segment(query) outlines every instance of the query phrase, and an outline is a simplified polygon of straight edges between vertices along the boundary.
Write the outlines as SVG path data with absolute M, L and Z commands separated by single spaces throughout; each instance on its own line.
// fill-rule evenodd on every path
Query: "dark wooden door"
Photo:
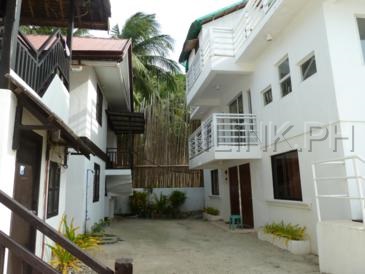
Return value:
M 238 178 L 238 174 L 237 167 L 233 167 L 229 168 L 229 181 L 230 195 L 231 215 L 240 215 L 239 197 Z
M 251 178 L 250 173 L 250 164 L 240 165 L 239 167 L 241 198 L 241 203 L 243 224 L 244 228 L 253 228 L 254 226 L 253 210 L 252 199 Z
M 21 135 L 19 148 L 17 152 L 16 167 L 15 173 L 14 190 L 13 194 L 15 199 L 27 208 L 37 214 L 38 204 L 39 186 L 40 170 L 42 146 L 42 137 L 34 133 L 28 132 Z M 10 236 L 19 243 L 28 249 L 30 252 L 35 252 L 36 230 L 21 218 L 14 214 L 12 216 Z M 9 267 L 8 274 L 31 273 L 30 268 L 27 266 L 22 264 L 18 258 L 9 254 Z

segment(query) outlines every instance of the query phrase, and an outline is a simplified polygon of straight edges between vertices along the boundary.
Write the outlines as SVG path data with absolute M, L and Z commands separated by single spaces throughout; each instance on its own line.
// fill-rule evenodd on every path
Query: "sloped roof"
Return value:
M 179 62 L 183 64 L 186 62 L 189 56 L 192 49 L 190 45 L 194 44 L 194 40 L 198 37 L 203 25 L 217 19 L 232 13 L 245 7 L 248 1 L 249 0 L 241 0 L 241 1 L 218 10 L 201 17 L 197 19 L 191 24 L 179 58 Z
M 73 37 L 72 47 L 73 59 L 100 60 L 111 60 L 120 61 L 128 51 L 131 44 L 130 40 L 122 39 L 107 38 L 85 37 Z M 41 47 L 48 38 L 48 36 L 44 35 L 27 35 L 29 42 L 37 49 L 41 48 Z

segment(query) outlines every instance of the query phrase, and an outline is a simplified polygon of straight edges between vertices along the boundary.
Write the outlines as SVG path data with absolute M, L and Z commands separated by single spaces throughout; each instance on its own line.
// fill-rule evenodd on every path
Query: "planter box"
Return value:
M 209 221 L 217 221 L 221 220 L 221 217 L 219 215 L 215 216 L 217 215 L 212 215 L 205 212 L 203 212 L 203 219 Z
M 291 253 L 297 255 L 302 255 L 309 254 L 310 252 L 310 244 L 309 240 L 296 241 L 294 240 L 289 240 L 285 238 L 265 233 L 261 228 L 258 232 L 258 238 L 261 240 L 269 242 L 274 245 L 282 249 L 287 250 Z

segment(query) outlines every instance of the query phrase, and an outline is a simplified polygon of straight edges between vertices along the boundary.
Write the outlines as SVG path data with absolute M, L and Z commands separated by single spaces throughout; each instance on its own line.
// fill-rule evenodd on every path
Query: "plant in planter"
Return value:
M 281 248 L 289 251 L 294 254 L 306 254 L 310 253 L 310 244 L 306 234 L 306 228 L 298 225 L 289 224 L 291 223 L 285 224 L 283 221 L 279 223 L 273 223 L 265 225 L 264 228 L 258 231 L 258 238 L 269 242 Z
M 219 217 L 220 212 L 219 210 L 211 207 L 209 207 L 205 209 L 203 213 L 203 217 L 205 220 L 212 221 L 217 221 L 221 219 L 220 215 Z
M 149 210 L 148 196 L 147 192 L 142 192 L 134 191 L 132 196 L 130 196 L 130 201 L 129 199 L 130 204 L 130 208 L 132 213 L 137 215 L 140 217 L 147 217 Z
M 152 217 L 155 218 L 160 218 L 166 216 L 171 210 L 171 206 L 170 208 L 168 197 L 165 195 L 161 193 L 160 192 L 160 196 L 154 195 L 154 200 L 152 204 Z

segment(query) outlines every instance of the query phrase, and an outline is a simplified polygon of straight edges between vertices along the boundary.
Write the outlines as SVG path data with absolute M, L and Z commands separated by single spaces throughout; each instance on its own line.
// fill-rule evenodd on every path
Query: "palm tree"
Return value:
M 173 40 L 169 35 L 161 34 L 160 27 L 154 14 L 146 14 L 138 12 L 128 19 L 121 30 L 117 24 L 112 28 L 111 33 L 113 37 L 125 39 L 131 39 L 132 43 L 132 57 L 134 80 L 134 88 L 136 92 L 137 103 L 143 99 L 149 102 L 153 96 L 159 97 L 159 85 L 162 83 L 168 87 L 172 91 L 177 88 L 175 75 L 180 72 L 178 64 L 166 56 L 173 50 Z

